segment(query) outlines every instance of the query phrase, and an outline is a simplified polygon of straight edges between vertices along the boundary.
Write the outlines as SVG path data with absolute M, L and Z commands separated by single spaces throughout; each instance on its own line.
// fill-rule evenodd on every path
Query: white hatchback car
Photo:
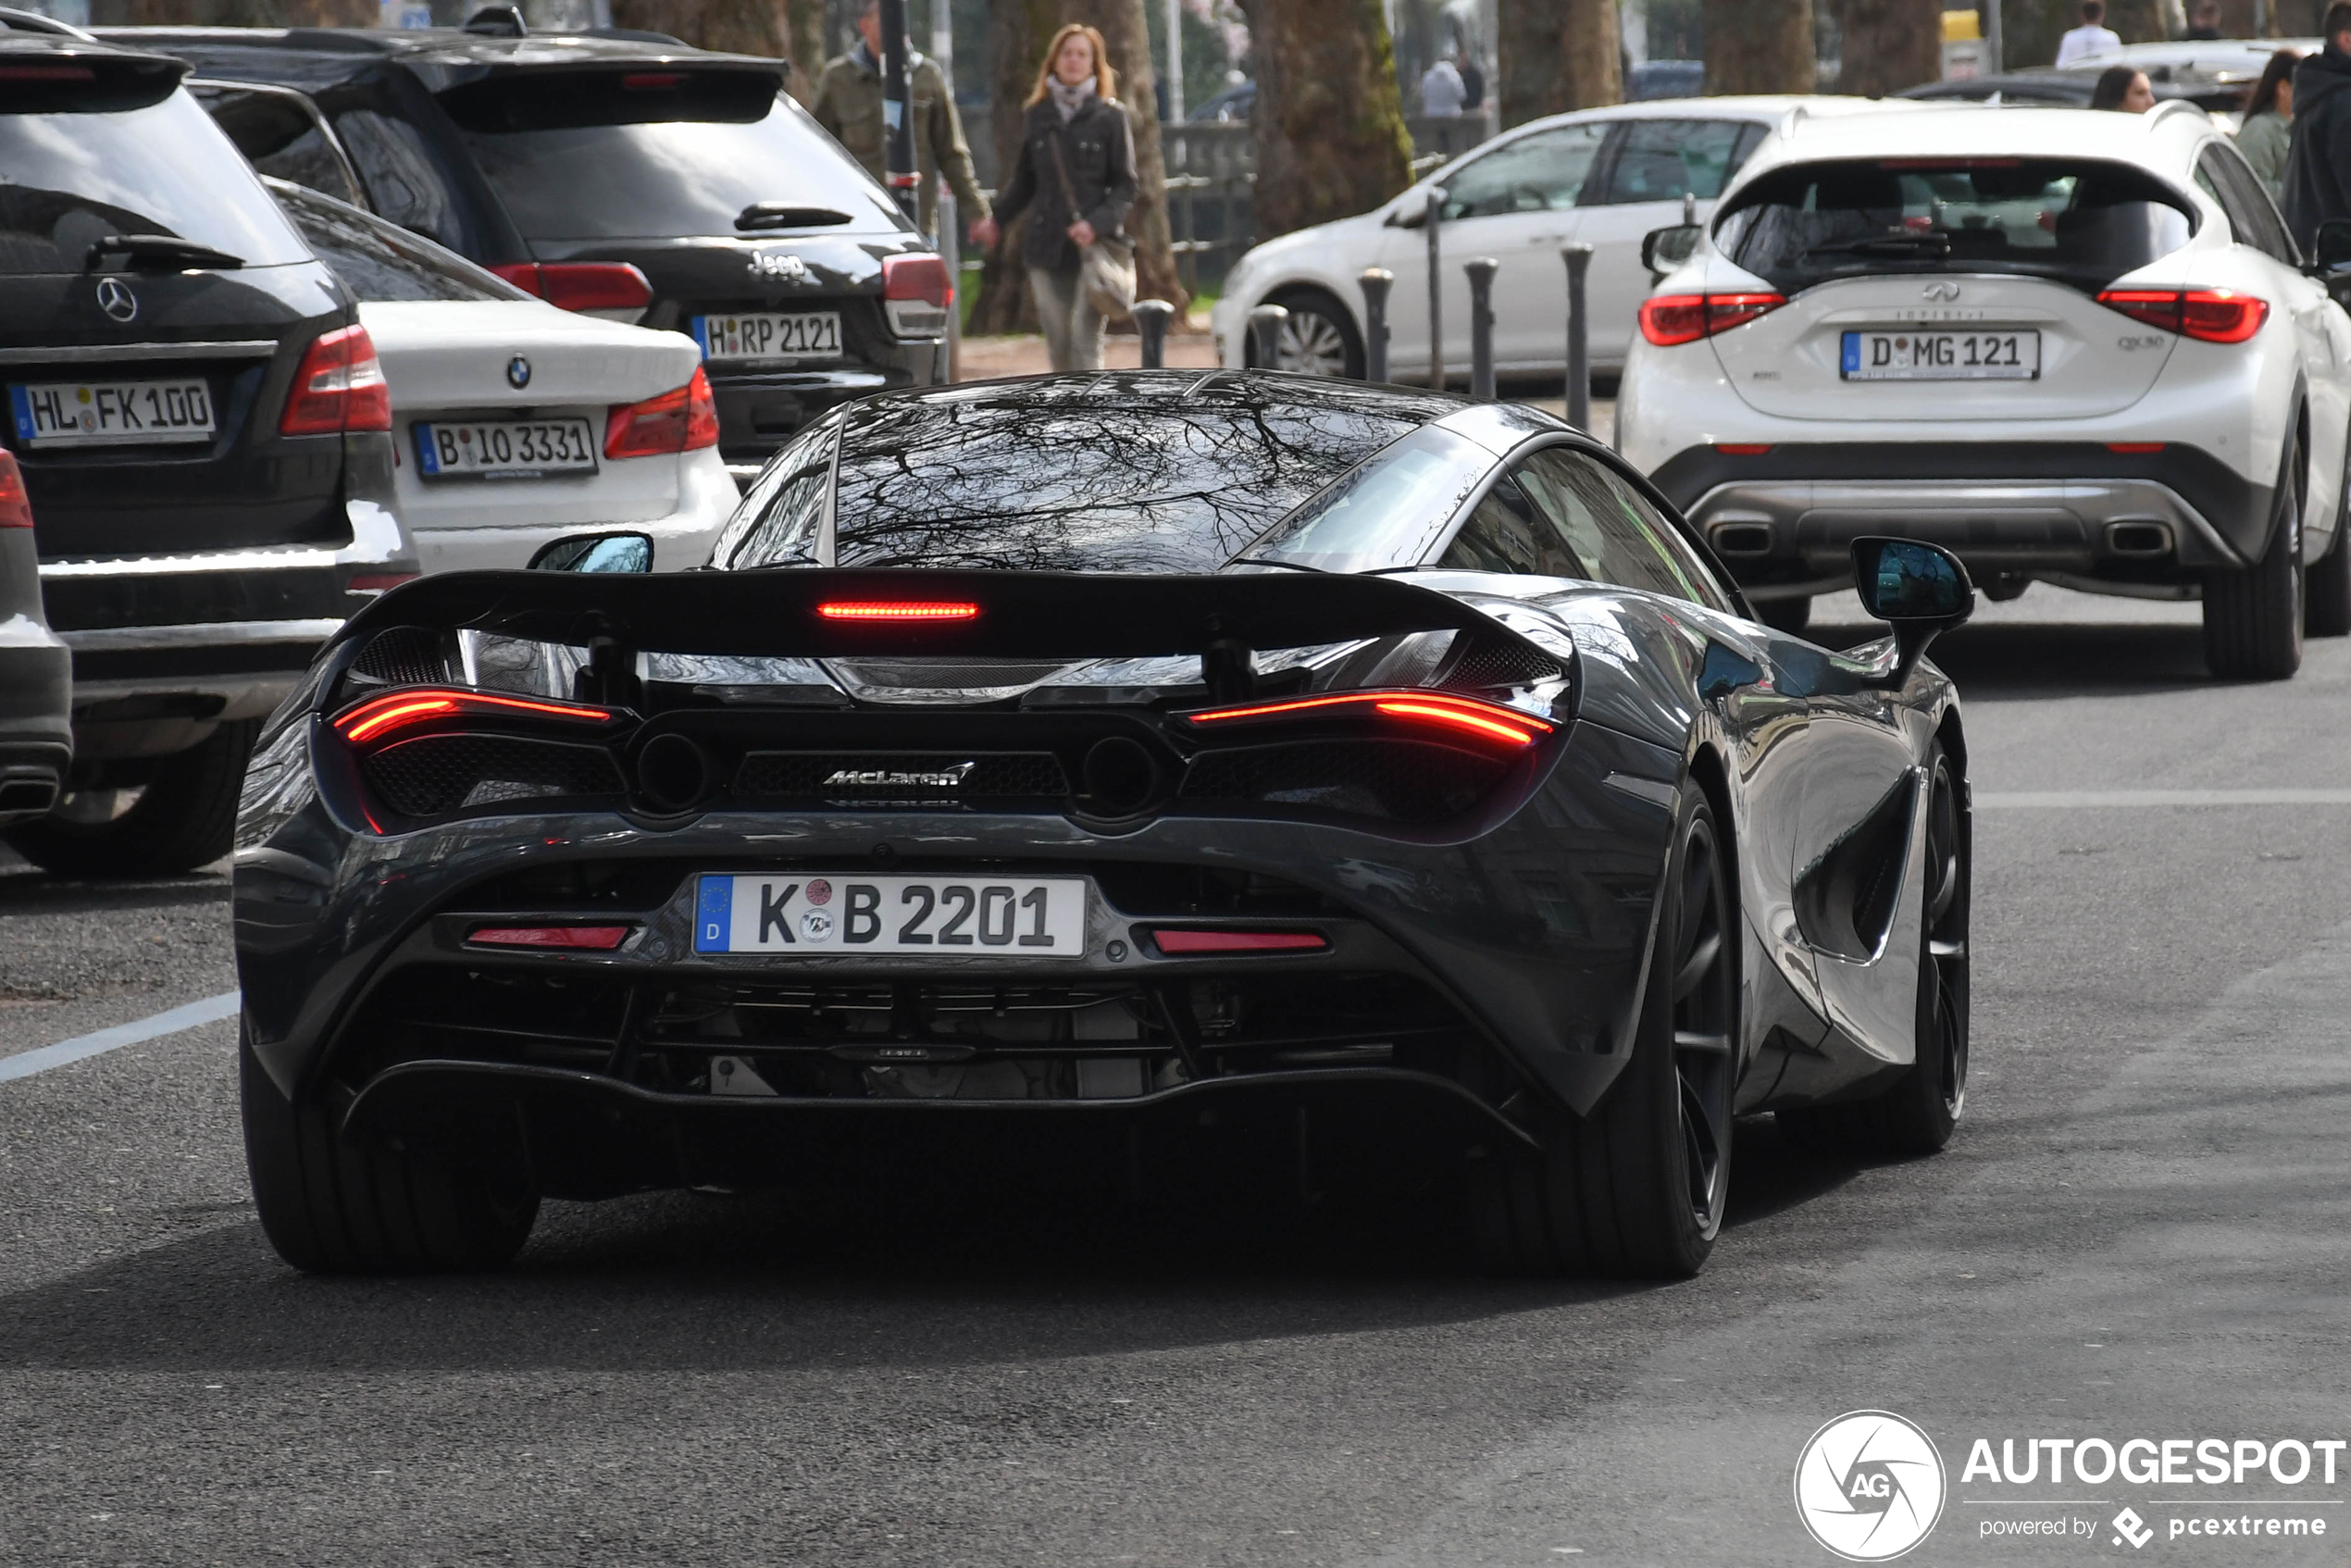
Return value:
M 1956 105 L 1793 125 L 1748 165 L 1692 255 L 1645 304 L 1616 408 L 1616 442 L 1707 537 L 1768 619 L 1800 628 L 1810 596 L 1843 585 L 1853 536 L 1899 532 L 1958 553 L 1993 598 L 2011 597 L 2035 579 L 2101 592 L 2203 601 L 2206 653 L 2216 675 L 2276 679 L 2298 667 L 2304 627 L 2318 636 L 2351 631 L 2351 557 L 2342 546 L 2347 433 L 2351 435 L 2351 320 L 2305 264 L 2256 177 L 2201 110 L 2175 102 L 2145 115 Z
M 1395 275 L 1388 308 L 1390 379 L 1426 383 L 1429 349 L 1425 218 L 1430 185 L 1448 193 L 1440 222 L 1441 317 L 1448 376 L 1464 379 L 1472 367 L 1469 292 L 1462 264 L 1481 255 L 1497 258 L 1495 355 L 1502 377 L 1563 374 L 1566 355 L 1566 273 L 1560 247 L 1574 240 L 1595 246 L 1586 282 L 1591 364 L 1597 371 L 1620 367 L 1651 280 L 1639 253 L 1646 233 L 1682 219 L 1686 196 L 1706 217 L 1725 183 L 1794 107 L 1826 116 L 1872 109 L 1866 98 L 1727 97 L 1643 102 L 1556 116 L 1521 125 L 1451 162 L 1371 212 L 1285 234 L 1247 251 L 1228 274 L 1212 317 L 1221 361 L 1237 369 L 1250 363 L 1248 313 L 1259 304 L 1280 304 L 1291 313 L 1279 347 L 1279 368 L 1361 378 L 1365 367 L 1362 271 L 1376 265 Z
M 554 306 L 423 237 L 313 190 L 274 180 L 267 182 L 308 244 L 358 299 L 360 320 L 371 338 L 392 399 L 396 492 L 424 571 L 524 566 L 542 545 L 567 535 L 623 526 L 651 535 L 659 569 L 701 566 L 740 496 L 719 452 L 717 417 L 694 340 Z

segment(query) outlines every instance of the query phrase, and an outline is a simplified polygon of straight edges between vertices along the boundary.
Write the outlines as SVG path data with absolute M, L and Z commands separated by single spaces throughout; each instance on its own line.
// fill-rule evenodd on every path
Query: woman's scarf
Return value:
M 1068 123 L 1096 95 L 1096 78 L 1091 76 L 1075 86 L 1066 85 L 1056 76 L 1049 75 L 1047 81 L 1048 89 L 1063 121 Z

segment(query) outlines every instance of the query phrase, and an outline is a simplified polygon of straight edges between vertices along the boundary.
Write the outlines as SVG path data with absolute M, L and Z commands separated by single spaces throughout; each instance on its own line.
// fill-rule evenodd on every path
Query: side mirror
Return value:
M 1703 233 L 1702 226 L 1694 223 L 1671 226 L 1649 231 L 1642 240 L 1640 255 L 1643 265 L 1660 277 L 1685 262 L 1693 255 Z
M 584 573 L 650 573 L 653 568 L 654 541 L 643 533 L 624 532 L 569 536 L 551 542 L 533 554 L 529 569 Z
M 2314 241 L 2314 266 L 2322 272 L 2351 263 L 2351 218 L 2332 218 L 2320 223 Z
M 1892 626 L 1897 651 L 1897 664 L 1880 683 L 1896 689 L 1903 685 L 1934 637 L 1967 621 L 1974 608 L 1974 590 L 1963 564 L 1948 552 L 1927 542 L 1865 535 L 1850 544 L 1857 591 L 1867 614 Z

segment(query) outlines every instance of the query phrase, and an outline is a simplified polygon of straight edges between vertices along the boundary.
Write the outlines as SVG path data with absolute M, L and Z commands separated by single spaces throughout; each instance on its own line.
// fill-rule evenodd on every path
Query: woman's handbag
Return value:
M 1136 297 L 1137 277 L 1132 243 L 1117 236 L 1098 234 L 1094 243 L 1080 248 L 1079 282 L 1085 300 L 1096 313 L 1109 319 L 1130 317 Z M 1081 216 L 1063 151 L 1060 134 L 1051 137 L 1051 149 L 1061 187 L 1073 223 Z

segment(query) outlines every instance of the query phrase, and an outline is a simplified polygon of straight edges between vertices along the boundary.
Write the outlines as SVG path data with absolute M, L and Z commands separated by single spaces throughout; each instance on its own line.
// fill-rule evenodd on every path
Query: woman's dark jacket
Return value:
M 1082 216 L 1100 236 L 1116 236 L 1138 194 L 1131 124 L 1124 108 L 1113 100 L 1090 99 L 1065 125 L 1051 96 L 1026 109 L 1022 144 L 1015 170 L 995 206 L 996 218 L 1005 226 L 1025 210 L 1029 214 L 1022 249 L 1026 266 L 1058 271 L 1074 270 L 1079 264 L 1078 250 L 1065 230 Z M 1072 214 L 1053 161 L 1052 141 L 1058 137 L 1078 209 Z

